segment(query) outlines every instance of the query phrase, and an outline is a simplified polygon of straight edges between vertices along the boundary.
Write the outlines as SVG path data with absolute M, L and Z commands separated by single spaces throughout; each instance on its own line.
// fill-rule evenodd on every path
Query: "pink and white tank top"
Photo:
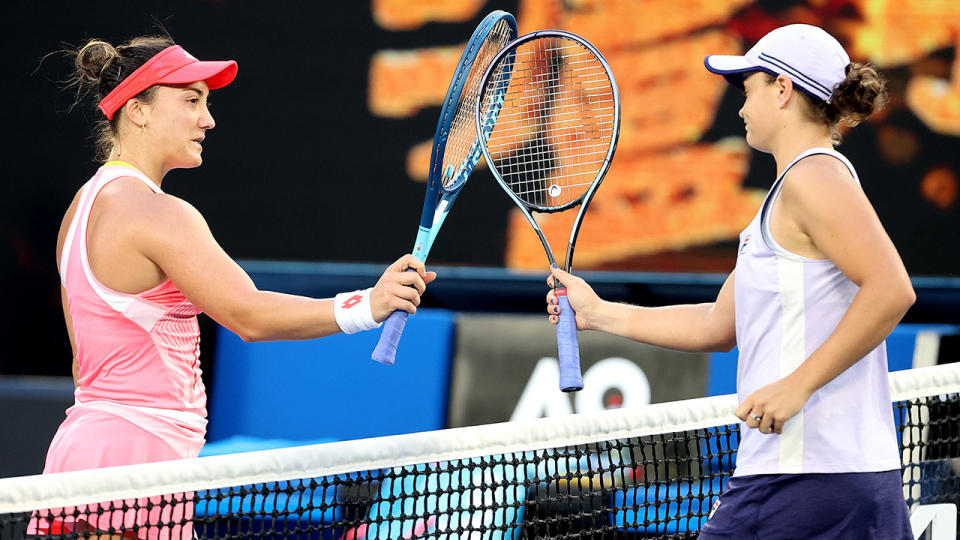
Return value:
M 813 260 L 787 251 L 774 240 L 769 228 L 769 212 L 780 192 L 785 172 L 803 158 L 816 154 L 830 155 L 844 163 L 855 181 L 859 180 L 853 167 L 845 157 L 830 148 L 813 148 L 797 156 L 776 180 L 756 216 L 741 234 L 735 277 L 735 309 L 737 342 L 739 350 L 737 385 L 740 402 L 755 390 L 789 375 L 830 336 L 845 313 L 859 289 L 829 260 Z M 803 473 L 871 472 L 898 469 L 900 464 L 888 383 L 888 370 L 885 343 L 881 344 L 857 363 L 813 394 L 800 413 L 785 424 L 783 434 L 765 434 L 742 425 L 735 475 Z
M 61 280 L 66 292 L 68 309 L 72 319 L 79 371 L 74 405 L 68 412 L 68 416 L 94 410 L 106 412 L 122 417 L 152 432 L 172 434 L 201 445 L 206 430 L 206 396 L 199 364 L 199 329 L 196 315 L 200 312 L 169 279 L 138 295 L 117 292 L 100 283 L 92 272 L 88 258 L 87 231 L 90 212 L 97 195 L 109 182 L 122 177 L 137 178 L 156 193 L 163 192 L 139 170 L 123 162 L 108 162 L 84 186 L 62 249 L 60 265 Z

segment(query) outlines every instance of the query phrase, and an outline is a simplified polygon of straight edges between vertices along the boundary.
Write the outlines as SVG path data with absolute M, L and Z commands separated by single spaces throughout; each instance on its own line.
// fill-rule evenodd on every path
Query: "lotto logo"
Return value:
M 342 308 L 348 309 L 360 303 L 363 297 L 359 293 L 347 299 L 342 305 Z

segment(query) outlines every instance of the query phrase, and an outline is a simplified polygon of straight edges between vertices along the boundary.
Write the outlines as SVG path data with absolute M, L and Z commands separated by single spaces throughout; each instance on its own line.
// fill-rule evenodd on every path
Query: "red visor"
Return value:
M 237 73 L 237 63 L 233 61 L 200 61 L 188 53 L 181 47 L 176 45 L 167 48 L 155 55 L 121 82 L 100 102 L 99 107 L 109 120 L 113 120 L 114 115 L 127 101 L 153 85 L 160 84 L 187 84 L 205 80 L 210 90 L 224 87 L 233 81 Z

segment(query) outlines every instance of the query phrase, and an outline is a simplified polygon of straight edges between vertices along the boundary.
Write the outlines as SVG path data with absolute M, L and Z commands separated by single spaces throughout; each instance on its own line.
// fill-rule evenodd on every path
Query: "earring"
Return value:
M 145 123 L 141 125 L 141 128 L 142 132 L 145 132 L 146 124 L 147 123 Z

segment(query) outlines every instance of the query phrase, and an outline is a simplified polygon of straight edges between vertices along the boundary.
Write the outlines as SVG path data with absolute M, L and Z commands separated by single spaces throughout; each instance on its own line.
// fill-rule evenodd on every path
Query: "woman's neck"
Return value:
M 775 143 L 772 151 L 777 167 L 777 177 L 781 175 L 786 167 L 801 153 L 812 148 L 833 148 L 832 142 L 829 131 L 825 131 L 821 126 L 812 126 L 798 129 L 783 130 L 780 140 Z
M 142 152 L 136 152 L 124 148 L 118 143 L 114 147 L 109 156 L 108 161 L 122 161 L 132 166 L 140 171 L 158 187 L 160 187 L 164 173 L 162 165 L 155 160 L 151 159 Z

